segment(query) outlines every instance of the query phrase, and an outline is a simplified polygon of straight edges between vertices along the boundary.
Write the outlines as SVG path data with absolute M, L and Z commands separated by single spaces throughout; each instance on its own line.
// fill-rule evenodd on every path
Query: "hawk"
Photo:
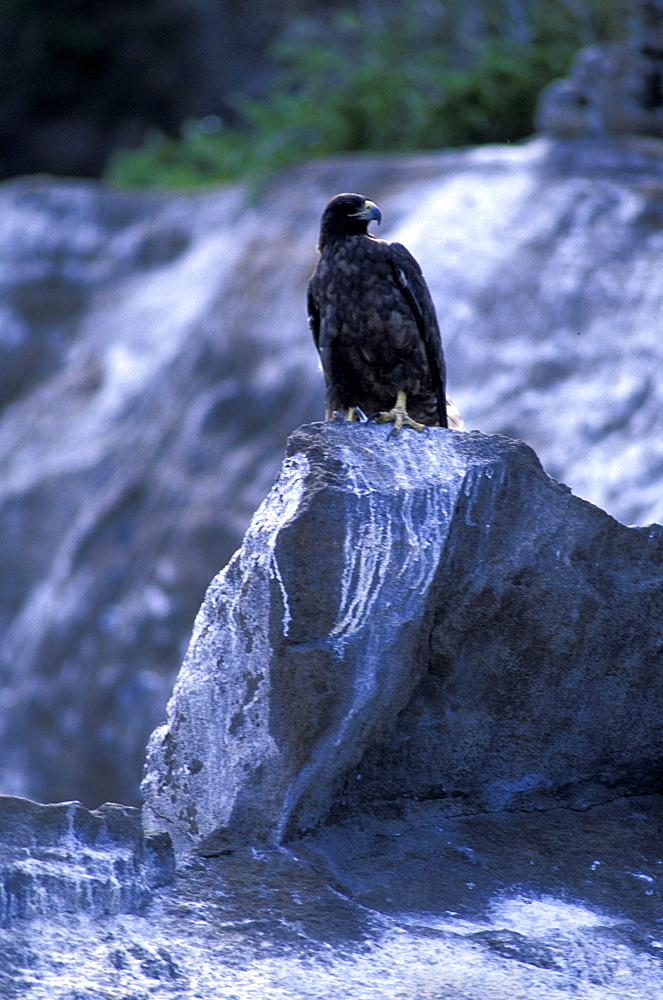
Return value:
M 322 214 L 318 249 L 321 255 L 307 288 L 308 321 L 320 358 L 326 385 L 326 420 L 339 410 L 351 421 L 369 416 L 379 422 L 393 422 L 395 434 L 404 426 L 421 431 L 427 426 L 449 427 L 445 389 L 445 366 L 440 334 L 433 303 L 418 262 L 403 245 L 380 240 L 367 232 L 370 221 L 381 222 L 381 212 L 375 203 L 356 193 L 341 193 L 330 200 Z

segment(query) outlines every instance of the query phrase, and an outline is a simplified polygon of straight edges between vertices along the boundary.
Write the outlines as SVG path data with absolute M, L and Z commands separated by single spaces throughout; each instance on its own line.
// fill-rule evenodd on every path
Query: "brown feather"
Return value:
M 371 219 L 380 219 L 379 209 L 360 195 L 344 194 L 331 199 L 321 219 L 319 262 L 310 280 L 307 293 L 309 322 L 320 357 L 327 388 L 326 414 L 359 406 L 367 415 L 393 407 L 398 391 L 406 392 L 409 416 L 424 424 L 447 427 L 444 359 L 435 309 L 419 265 L 406 248 L 368 235 L 367 227 Z

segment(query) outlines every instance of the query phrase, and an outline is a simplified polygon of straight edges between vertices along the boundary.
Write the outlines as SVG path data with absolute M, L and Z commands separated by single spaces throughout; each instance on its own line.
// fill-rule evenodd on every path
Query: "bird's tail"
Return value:
M 447 426 L 452 429 L 458 430 L 462 430 L 464 426 L 464 421 L 458 409 L 451 399 L 445 395 L 446 405 Z

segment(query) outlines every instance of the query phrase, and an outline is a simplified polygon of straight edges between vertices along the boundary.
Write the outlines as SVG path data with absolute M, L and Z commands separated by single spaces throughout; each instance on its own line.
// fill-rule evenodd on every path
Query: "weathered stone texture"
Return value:
M 68 914 L 85 914 L 95 917 L 144 912 L 158 887 L 168 884 L 174 876 L 174 859 L 168 835 L 144 838 L 138 809 L 108 803 L 95 811 L 89 811 L 76 802 L 42 805 L 18 797 L 0 796 L 0 928 L 8 928 L 20 920 L 57 917 Z
M 585 806 L 621 794 L 656 790 L 663 754 L 660 719 L 663 700 L 663 528 L 626 528 L 546 476 L 530 448 L 505 438 L 440 430 L 392 436 L 386 428 L 332 422 L 305 427 L 292 436 L 280 477 L 253 520 L 241 549 L 210 587 L 168 709 L 168 722 L 151 736 L 144 789 L 147 829 L 169 830 L 179 851 L 245 837 L 276 843 L 319 824 L 332 813 L 382 800 L 447 799 L 453 809 L 543 808 L 563 802 Z

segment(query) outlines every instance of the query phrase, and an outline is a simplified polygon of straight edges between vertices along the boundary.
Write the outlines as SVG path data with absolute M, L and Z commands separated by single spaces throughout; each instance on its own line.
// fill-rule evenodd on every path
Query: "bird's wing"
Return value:
M 315 344 L 317 350 L 320 350 L 319 340 L 320 328 L 320 314 L 316 304 L 312 288 L 313 278 L 308 282 L 307 291 L 307 302 L 308 324 L 312 334 Z
M 440 426 L 447 427 L 445 382 L 446 372 L 440 334 L 434 305 L 420 267 L 416 260 L 406 247 L 398 243 L 390 243 L 389 248 L 389 258 L 396 283 L 411 310 L 424 345 L 430 373 L 436 397 Z

